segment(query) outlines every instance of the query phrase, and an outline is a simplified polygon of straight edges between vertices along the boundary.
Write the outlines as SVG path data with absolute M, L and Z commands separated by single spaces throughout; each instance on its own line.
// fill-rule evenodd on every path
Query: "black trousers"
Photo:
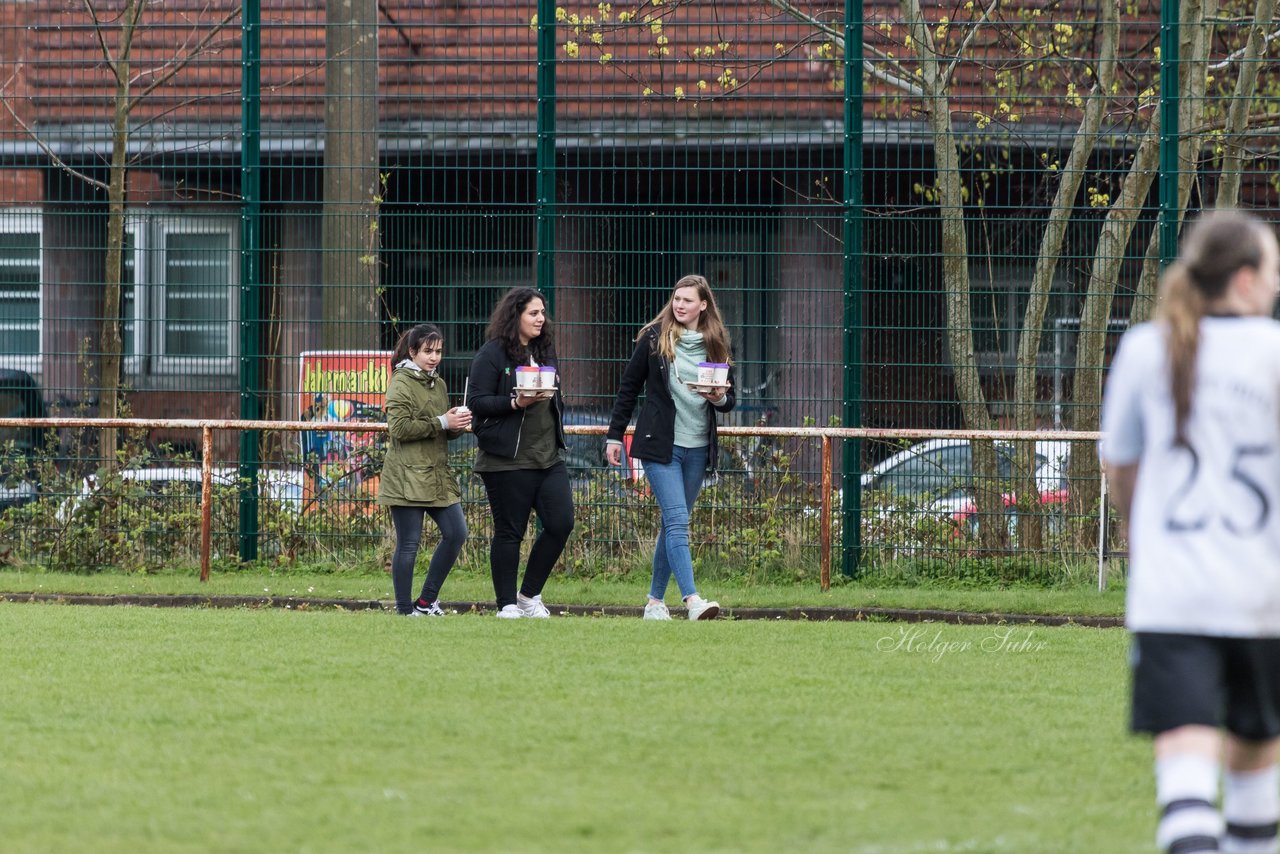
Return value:
M 421 539 L 424 515 L 430 515 L 440 530 L 440 540 L 433 552 L 420 596 L 428 602 L 435 601 L 467 538 L 467 527 L 461 503 L 445 507 L 431 508 L 408 506 L 392 506 L 390 510 L 396 536 L 396 548 L 392 558 L 392 577 L 397 609 L 403 615 L 413 610 L 412 587 L 415 565 Z
M 515 603 L 521 543 L 528 527 L 531 512 L 536 512 L 542 528 L 530 551 L 520 592 L 527 597 L 539 596 L 575 525 L 572 494 L 566 466 L 562 461 L 548 469 L 482 472 L 481 477 L 485 486 L 493 518 L 494 532 L 490 547 L 490 565 L 498 609 Z

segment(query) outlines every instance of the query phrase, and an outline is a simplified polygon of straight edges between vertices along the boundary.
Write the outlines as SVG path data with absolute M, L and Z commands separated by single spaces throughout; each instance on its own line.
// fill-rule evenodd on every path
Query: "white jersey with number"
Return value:
M 1101 459 L 1108 464 L 1139 464 L 1130 522 L 1130 574 L 1127 591 L 1126 624 L 1131 630 L 1243 637 L 1280 636 L 1280 324 L 1266 317 L 1213 317 L 1202 319 L 1194 395 L 1184 434 L 1190 447 L 1174 445 L 1174 414 L 1163 326 L 1154 323 L 1140 325 L 1126 333 L 1110 369 L 1102 411 Z

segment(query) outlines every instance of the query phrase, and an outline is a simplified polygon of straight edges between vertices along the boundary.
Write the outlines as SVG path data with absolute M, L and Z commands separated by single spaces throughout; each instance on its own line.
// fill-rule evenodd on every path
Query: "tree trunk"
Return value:
M 1142 140 L 1117 204 L 1108 214 L 1091 269 L 1089 288 L 1081 318 L 1074 383 L 1076 429 L 1091 430 L 1098 427 L 1108 325 L 1113 300 L 1127 244 L 1155 176 L 1159 147 L 1160 124 L 1158 114 L 1154 114 L 1146 137 Z M 1205 59 L 1210 44 L 1204 18 L 1213 14 L 1217 1 L 1183 0 L 1181 13 L 1183 40 L 1180 46 L 1182 103 L 1178 121 L 1184 130 L 1179 150 L 1180 171 L 1178 211 L 1184 211 L 1196 170 L 1205 91 Z M 1086 517 L 1095 510 L 1096 493 L 1086 494 L 1083 488 L 1073 488 L 1070 499 L 1071 517 L 1080 521 L 1074 526 L 1074 537 L 1080 549 L 1095 547 L 1098 528 Z M 1094 454 L 1071 454 L 1069 482 L 1081 485 L 1097 483 L 1100 477 L 1099 462 Z M 1154 280 L 1154 259 L 1149 245 L 1142 280 Z
M 108 216 L 103 308 L 101 323 L 101 359 L 99 367 L 100 401 L 99 415 L 104 418 L 118 417 L 123 354 L 121 327 L 122 284 L 126 182 L 129 137 L 131 45 L 146 0 L 126 0 L 121 20 L 121 33 L 115 60 L 111 65 L 116 84 L 113 120 L 112 153 L 108 185 Z M 117 430 L 100 430 L 101 467 L 112 471 L 117 466 L 118 438 Z
M 331 349 L 365 349 L 379 346 L 375 296 L 379 288 L 378 229 L 376 196 L 379 192 L 377 29 L 377 0 L 353 0 L 326 4 L 326 65 L 324 194 L 322 236 L 322 262 L 323 346 Z
M 980 381 L 973 338 L 967 244 L 959 156 L 951 122 L 950 104 L 946 93 L 948 82 L 943 78 L 931 28 L 922 15 L 919 0 L 902 0 L 902 8 L 921 66 L 921 81 L 935 155 L 936 190 L 941 222 L 941 245 L 947 329 L 947 346 L 964 423 L 971 430 L 992 430 L 994 426 Z M 993 441 L 974 441 L 972 447 L 975 499 L 978 513 L 980 545 L 984 551 L 1001 551 L 1008 543 L 1008 527 L 1003 523 L 1004 509 Z
M 1258 0 L 1246 45 L 1238 61 L 1239 72 L 1229 105 L 1226 126 L 1222 135 L 1223 154 L 1216 206 L 1220 208 L 1235 207 L 1238 203 L 1245 150 L 1243 140 L 1248 121 L 1248 112 L 1253 99 L 1262 62 L 1261 58 L 1266 48 L 1266 31 L 1274 18 L 1277 4 L 1275 0 Z
M 1064 238 L 1075 207 L 1075 202 L 1094 148 L 1115 75 L 1119 30 L 1118 12 L 1115 0 L 1104 0 L 1100 5 L 1101 40 L 1096 83 L 1090 93 L 1051 207 L 1040 245 L 1021 331 L 1015 373 L 1015 423 L 1018 430 L 1036 429 L 1036 387 L 1040 341 Z M 1035 445 L 1024 442 L 1014 459 L 1018 517 L 1018 545 L 1020 549 L 1040 550 L 1043 544 L 1043 517 L 1036 478 Z

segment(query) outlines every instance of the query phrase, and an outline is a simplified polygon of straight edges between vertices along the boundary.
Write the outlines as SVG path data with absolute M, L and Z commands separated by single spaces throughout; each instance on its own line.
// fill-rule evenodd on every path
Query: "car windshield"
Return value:
M 904 497 L 917 497 L 928 494 L 939 495 L 966 488 L 971 480 L 971 449 L 967 444 L 938 448 L 923 452 L 907 459 L 882 474 L 875 485 Z

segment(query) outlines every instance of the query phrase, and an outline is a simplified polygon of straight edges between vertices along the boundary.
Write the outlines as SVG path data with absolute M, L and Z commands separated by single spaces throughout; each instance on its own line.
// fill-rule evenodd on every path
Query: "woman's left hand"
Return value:
M 458 406 L 448 410 L 445 415 L 449 425 L 448 429 L 465 431 L 470 429 L 472 422 L 472 416 L 469 408 L 462 406 Z
M 712 392 L 701 391 L 697 393 L 709 403 L 717 404 L 721 403 L 725 400 L 728 386 L 723 389 L 718 389 Z

